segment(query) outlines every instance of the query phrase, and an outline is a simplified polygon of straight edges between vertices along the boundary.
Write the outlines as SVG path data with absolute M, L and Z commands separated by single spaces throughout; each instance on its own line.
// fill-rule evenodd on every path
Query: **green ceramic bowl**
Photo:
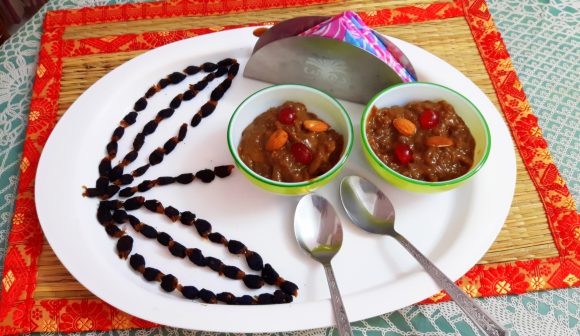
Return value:
M 447 87 L 432 83 L 416 82 L 396 85 L 388 88 L 377 94 L 367 105 L 361 119 L 361 128 L 362 146 L 367 160 L 375 171 L 384 179 L 398 188 L 415 192 L 426 193 L 445 191 L 458 187 L 476 174 L 485 163 L 490 153 L 491 141 L 489 128 L 482 114 L 474 104 L 461 94 Z M 451 180 L 439 182 L 429 182 L 412 179 L 400 174 L 383 163 L 372 150 L 366 136 L 366 129 L 367 121 L 373 106 L 380 108 L 389 107 L 397 105 L 401 106 L 413 101 L 424 101 L 426 100 L 445 100 L 453 106 L 456 112 L 464 121 L 470 130 L 475 140 L 474 164 L 466 174 Z
M 265 190 L 283 195 L 301 195 L 312 191 L 326 184 L 339 173 L 346 161 L 351 151 L 353 142 L 353 127 L 349 115 L 341 104 L 333 97 L 317 89 L 302 85 L 285 84 L 268 87 L 256 92 L 244 100 L 233 113 L 228 126 L 227 135 L 228 146 L 236 165 L 240 170 L 252 183 Z M 293 183 L 278 182 L 264 177 L 252 171 L 240 158 L 237 151 L 243 131 L 256 117 L 270 108 L 281 105 L 287 101 L 294 101 L 304 103 L 308 110 L 314 113 L 344 137 L 344 146 L 342 156 L 334 167 L 324 174 L 308 181 Z

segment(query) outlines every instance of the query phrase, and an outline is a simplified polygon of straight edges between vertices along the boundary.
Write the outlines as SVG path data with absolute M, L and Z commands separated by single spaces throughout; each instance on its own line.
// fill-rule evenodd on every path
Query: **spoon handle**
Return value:
M 331 297 L 332 306 L 334 313 L 337 325 L 338 331 L 340 336 L 352 336 L 352 332 L 351 328 L 341 297 L 334 274 L 332 267 L 329 262 L 323 264 L 325 271 L 330 291 Z
M 441 288 L 444 289 L 471 320 L 479 326 L 487 335 L 502 336 L 506 335 L 506 331 L 491 317 L 471 298 L 465 293 L 450 279 L 403 236 L 398 233 L 392 236 L 399 241 L 405 248 L 424 268 Z

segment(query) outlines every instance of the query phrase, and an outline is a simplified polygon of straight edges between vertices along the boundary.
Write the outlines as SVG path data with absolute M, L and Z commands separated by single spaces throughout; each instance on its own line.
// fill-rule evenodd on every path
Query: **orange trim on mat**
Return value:
M 179 17 L 180 16 L 209 15 L 221 15 L 230 13 L 269 9 L 308 6 L 333 2 L 339 0 L 242 0 L 219 1 L 197 0 L 178 0 L 174 1 L 168 1 L 126 4 L 77 9 L 59 10 L 47 12 L 44 22 L 45 31 L 60 27 L 124 21 L 130 21 L 146 19 Z
M 36 300 L 31 296 L 36 285 L 37 261 L 42 244 L 42 234 L 34 206 L 33 183 L 40 153 L 56 121 L 62 66 L 62 57 L 149 49 L 188 37 L 212 32 L 216 29 L 203 28 L 179 31 L 136 34 L 68 41 L 61 40 L 65 26 L 118 21 L 261 9 L 266 1 L 253 0 L 229 2 L 179 1 L 169 3 L 149 3 L 110 6 L 93 9 L 70 10 L 47 13 L 30 111 L 28 127 L 21 166 L 21 175 L 2 281 L 2 299 L 0 303 L 0 334 L 12 334 L 32 332 L 70 332 L 153 327 L 157 325 L 125 314 L 98 299 L 50 299 Z M 561 257 L 485 265 L 477 265 L 457 282 L 471 296 L 486 296 L 523 293 L 528 291 L 575 286 L 580 286 L 579 242 L 580 230 L 575 205 L 551 158 L 510 61 L 509 56 L 483 1 L 464 0 L 417 6 L 413 6 L 360 13 L 361 17 L 371 26 L 408 23 L 456 17 L 465 15 L 492 81 L 518 148 L 542 198 Z M 270 2 L 270 6 L 305 5 L 329 1 L 294 0 Z M 450 298 L 442 291 L 422 303 L 440 302 Z

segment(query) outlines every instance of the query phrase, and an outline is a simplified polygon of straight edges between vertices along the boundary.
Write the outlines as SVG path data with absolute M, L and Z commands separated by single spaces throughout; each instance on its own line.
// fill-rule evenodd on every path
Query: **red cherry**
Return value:
M 433 128 L 438 125 L 439 121 L 439 117 L 437 113 L 434 111 L 430 109 L 426 109 L 420 114 L 419 119 L 420 124 L 423 129 L 429 129 Z
M 307 165 L 312 161 L 313 157 L 311 150 L 305 145 L 302 143 L 294 143 L 291 147 L 291 152 L 295 159 L 300 163 Z
M 296 112 L 290 107 L 285 106 L 281 109 L 278 116 L 278 120 L 282 123 L 288 125 L 292 125 L 296 117 Z
M 400 164 L 405 165 L 412 161 L 413 155 L 413 153 L 410 147 L 406 144 L 396 144 L 394 150 L 395 155 Z

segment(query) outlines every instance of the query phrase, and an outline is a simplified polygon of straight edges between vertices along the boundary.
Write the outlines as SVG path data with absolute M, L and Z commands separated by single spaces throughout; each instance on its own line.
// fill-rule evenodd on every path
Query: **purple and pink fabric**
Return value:
M 384 62 L 399 75 L 404 82 L 414 82 L 416 80 L 397 60 L 388 50 L 386 46 L 380 41 L 371 29 L 367 27 L 360 17 L 355 13 L 351 11 L 345 11 L 299 34 L 299 36 L 318 36 L 337 40 L 345 42 L 360 48 L 376 56 Z

